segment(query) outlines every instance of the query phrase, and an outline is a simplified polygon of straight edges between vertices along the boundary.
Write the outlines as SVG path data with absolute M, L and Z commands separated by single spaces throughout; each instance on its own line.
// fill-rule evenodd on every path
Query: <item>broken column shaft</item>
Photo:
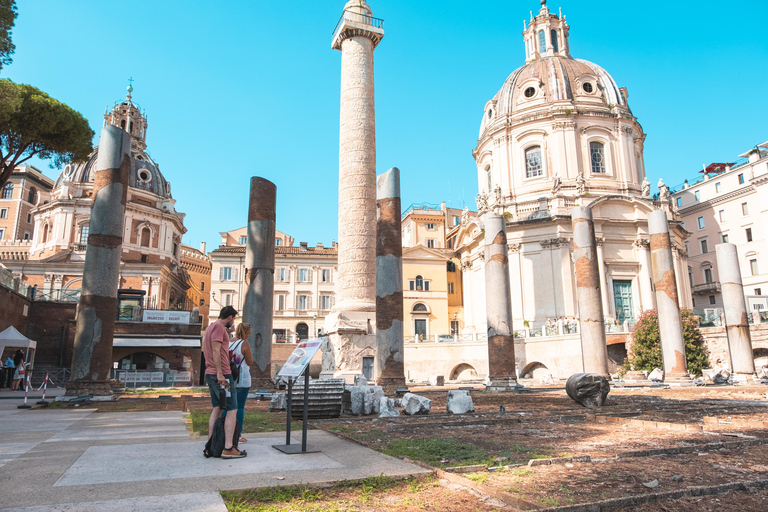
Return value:
M 575 263 L 577 294 L 580 324 L 580 333 L 582 349 L 582 360 L 585 373 L 608 376 L 608 361 L 601 293 L 599 265 L 597 255 L 593 220 L 591 210 L 585 207 L 574 207 L 571 211 L 574 249 L 573 258 Z
M 662 210 L 655 210 L 649 214 L 648 221 L 653 277 L 655 289 L 661 344 L 664 379 L 688 379 L 685 350 L 674 264 L 666 212 Z
M 512 313 L 505 219 L 493 211 L 482 216 L 485 226 L 485 270 L 489 376 L 488 390 L 499 391 L 513 389 L 516 384 L 516 366 L 512 320 Z
M 102 128 L 93 189 L 93 203 L 90 215 L 89 228 L 75 335 L 71 379 L 67 385 L 67 395 L 111 395 L 110 376 L 114 330 L 117 313 L 117 300 L 126 202 L 129 180 L 131 139 L 128 133 L 116 126 L 108 125 Z
M 376 353 L 377 371 L 376 381 L 388 394 L 405 386 L 404 361 L 403 302 L 403 282 L 400 185 L 399 169 L 393 168 L 377 177 L 377 203 L 378 209 L 376 255 L 376 333 L 377 349 Z
M 273 385 L 271 363 L 275 254 L 276 210 L 276 187 L 272 182 L 260 177 L 251 177 L 245 264 L 247 286 L 242 314 L 243 322 L 251 325 L 252 331 L 248 339 L 253 357 L 254 365 L 250 368 L 253 386 L 257 388 L 268 388 Z
M 748 318 L 748 312 L 744 296 L 738 255 L 736 245 L 729 243 L 723 243 L 716 246 L 717 262 L 725 315 L 726 330 L 733 373 L 742 376 L 749 376 L 755 373 L 754 360 Z

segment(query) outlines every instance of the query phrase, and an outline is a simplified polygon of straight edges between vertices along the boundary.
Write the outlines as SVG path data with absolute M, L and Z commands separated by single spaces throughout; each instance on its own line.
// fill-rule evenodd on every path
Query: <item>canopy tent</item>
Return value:
M 0 355 L 2 355 L 6 348 L 21 349 L 25 352 L 25 363 L 33 363 L 34 359 L 34 353 L 36 349 L 37 342 L 30 339 L 21 334 L 19 331 L 12 326 L 11 326 L 0 333 Z

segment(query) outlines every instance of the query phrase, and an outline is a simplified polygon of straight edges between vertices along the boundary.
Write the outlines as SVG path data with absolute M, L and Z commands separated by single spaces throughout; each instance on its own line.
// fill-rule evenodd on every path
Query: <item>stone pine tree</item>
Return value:
M 4 187 L 15 167 L 35 156 L 52 161 L 52 165 L 57 167 L 75 161 L 85 160 L 93 150 L 92 141 L 94 134 L 87 121 L 81 114 L 36 88 L 29 85 L 15 83 L 4 78 L 0 83 L 0 190 Z
M 18 14 L 15 0 L 0 0 L 0 70 L 5 66 L 9 65 L 12 61 L 12 56 L 15 52 L 15 48 L 11 38 L 11 32 L 15 24 L 15 20 Z
M 657 310 L 653 309 L 644 311 L 636 323 L 632 334 L 633 338 L 631 351 L 628 361 L 632 369 L 651 371 L 656 368 L 662 368 L 662 358 Z M 688 372 L 693 375 L 701 375 L 703 369 L 709 367 L 708 351 L 704 343 L 703 335 L 699 329 L 696 317 L 690 309 L 681 309 L 681 316 L 686 353 L 686 360 Z

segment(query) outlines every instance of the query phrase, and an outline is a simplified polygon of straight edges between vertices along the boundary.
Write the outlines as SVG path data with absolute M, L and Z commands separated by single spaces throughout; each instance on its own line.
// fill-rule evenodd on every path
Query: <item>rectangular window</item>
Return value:
M 246 245 L 247 243 L 247 237 L 245 236 L 240 236 L 239 239 L 239 244 L 242 245 Z
M 429 291 L 430 289 L 430 281 L 424 281 L 424 291 Z
M 448 283 L 448 293 L 450 294 L 454 294 L 454 283 Z
M 728 240 L 729 238 L 727 233 L 721 233 L 721 243 L 728 243 Z
M 754 276 L 759 274 L 758 268 L 758 264 L 757 259 L 749 259 L 751 274 L 752 275 Z
M 412 291 L 416 290 L 415 289 L 415 281 L 411 280 L 409 282 L 409 289 Z
M 695 199 L 696 201 L 700 201 L 700 191 L 696 190 L 698 191 L 695 191 Z
M 460 217 L 458 216 L 454 216 L 452 217 L 453 221 L 453 225 L 456 226 L 460 224 Z
M 759 296 L 762 295 L 761 290 L 761 288 L 755 288 L 754 290 L 754 294 Z
M 600 142 L 590 142 L 590 149 L 591 167 L 592 173 L 606 173 L 604 150 L 604 145 Z
M 205 291 L 205 282 L 201 282 L 200 285 L 200 289 L 201 291 Z
M 710 295 L 709 297 L 709 301 L 710 305 L 712 305 L 716 304 L 716 299 L 714 295 Z
M 716 191 L 717 193 L 721 192 L 721 183 L 719 182 L 718 181 L 715 185 Z
M 426 247 L 431 248 L 435 248 L 436 246 L 436 240 L 434 239 L 426 239 Z
M 425 226 L 425 228 L 429 230 L 433 230 L 437 228 L 436 227 L 435 223 L 426 223 Z
M 720 210 L 718 213 L 719 218 L 720 222 L 725 222 L 725 212 L 724 210 Z
M 0 240 L 4 239 L 4 234 L 5 230 L 4 228 L 0 228 Z
M 320 300 L 320 309 L 324 311 L 327 311 L 331 309 L 332 305 L 332 296 L 330 295 L 321 295 Z
M 221 270 L 221 276 L 220 276 L 222 281 L 227 281 L 232 280 L 232 267 L 222 267 Z M 226 304 L 224 305 L 228 305 L 230 304 Z
M 285 310 L 285 294 L 275 294 L 274 307 L 275 311 L 281 311 Z
M 232 304 L 232 293 L 224 293 L 222 296 L 222 306 L 231 306 Z
M 706 239 L 701 239 L 700 242 L 701 254 L 705 254 L 708 253 L 708 244 Z
M 275 281 L 278 282 L 286 282 L 288 279 L 288 273 L 287 269 L 283 268 L 277 268 L 275 274 Z
M 743 174 L 739 174 L 738 177 L 738 183 L 740 184 L 744 184 L 745 180 L 744 181 L 744 176 Z
M 29 233 L 25 233 L 23 239 L 26 240 L 30 240 L 30 235 Z
M 704 217 L 702 216 L 701 216 L 697 218 L 698 228 L 699 230 L 703 230 L 705 227 Z
M 526 170 L 526 177 L 529 178 L 541 176 L 543 175 L 542 157 L 540 146 L 534 146 L 525 150 Z
M 707 268 L 705 269 L 704 270 L 704 277 L 705 283 L 712 283 L 713 281 L 712 276 L 712 272 L 711 268 Z
M 331 278 L 331 273 L 330 269 L 321 269 L 321 282 L 328 283 L 330 282 Z
M 32 223 L 32 215 L 33 214 L 29 213 L 27 215 L 27 223 Z
M 80 236 L 80 244 L 87 244 L 89 233 L 89 225 L 85 225 L 81 227 Z
M 309 269 L 299 269 L 299 282 L 309 282 Z
M 454 336 L 459 334 L 459 321 L 457 320 L 451 320 L 450 324 L 451 334 L 451 335 L 455 335 Z
M 1 209 L 0 210 L 0 219 L 5 219 L 7 218 L 8 210 L 7 208 L 3 208 Z
M 456 267 L 455 262 L 451 261 L 448 261 L 446 266 L 447 268 L 447 272 L 456 272 Z
M 746 236 L 746 241 L 748 242 L 752 242 L 753 237 L 752 236 L 752 229 L 750 228 L 746 228 L 745 232 Z
M 205 306 L 205 299 L 200 299 L 199 304 L 201 307 Z
M 305 310 L 309 309 L 309 296 L 307 295 L 300 295 L 298 296 L 297 305 L 297 309 L 301 310 Z
M 678 208 L 681 208 L 682 206 L 682 199 L 683 198 L 680 197 L 676 198 L 676 203 Z
M 745 202 L 741 204 L 741 207 L 743 216 L 745 216 L 749 215 L 748 208 L 748 204 Z
M 278 238 L 276 238 L 275 243 L 276 246 L 282 246 L 283 244 L 283 243 L 282 239 Z

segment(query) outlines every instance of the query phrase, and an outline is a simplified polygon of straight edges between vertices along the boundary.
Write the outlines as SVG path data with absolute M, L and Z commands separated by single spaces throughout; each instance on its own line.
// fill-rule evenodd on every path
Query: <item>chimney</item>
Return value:
M 206 253 L 206 242 L 204 241 L 203 240 L 200 244 L 200 250 L 203 255 L 207 254 Z
M 323 243 L 317 243 L 316 246 L 317 249 L 323 249 L 324 247 Z
M 336 248 L 336 240 L 334 240 L 336 239 L 332 240 L 332 248 Z
M 308 247 L 308 243 L 306 242 L 301 242 L 300 245 L 300 250 L 302 251 L 306 251 Z

